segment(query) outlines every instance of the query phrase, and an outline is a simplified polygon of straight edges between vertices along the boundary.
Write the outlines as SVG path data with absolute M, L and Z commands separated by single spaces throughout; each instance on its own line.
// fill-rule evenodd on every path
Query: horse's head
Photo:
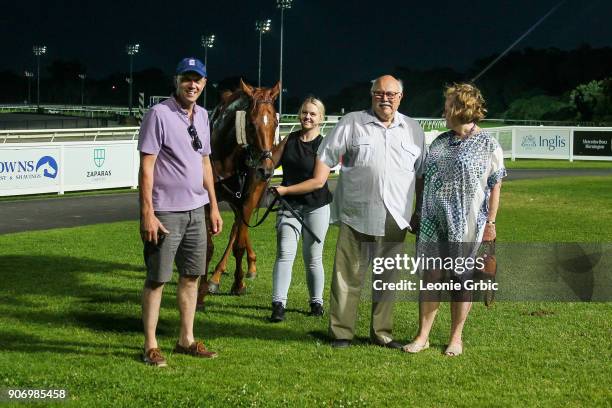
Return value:
M 278 123 L 274 102 L 280 92 L 280 81 L 272 88 L 255 88 L 247 84 L 241 80 L 240 83 L 241 90 L 248 96 L 251 102 L 251 108 L 247 113 L 247 121 L 254 130 L 253 140 L 248 142 L 258 149 L 261 155 L 257 159 L 256 169 L 256 173 L 262 180 L 266 181 L 272 177 L 274 170 L 274 164 L 272 158 L 272 151 L 276 130 Z

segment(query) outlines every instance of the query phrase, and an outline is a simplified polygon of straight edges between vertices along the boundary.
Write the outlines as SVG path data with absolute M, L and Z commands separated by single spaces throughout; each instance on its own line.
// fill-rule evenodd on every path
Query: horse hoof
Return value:
M 245 294 L 246 294 L 246 286 L 241 286 L 240 288 L 232 287 L 230 294 L 236 296 L 241 296 Z
M 256 278 L 256 276 L 257 276 L 255 272 L 249 272 L 246 274 L 246 278 L 248 279 L 252 279 L 251 280 Z
M 208 284 L 208 293 L 211 294 L 217 294 L 219 291 L 219 284 L 212 282 L 209 281 Z

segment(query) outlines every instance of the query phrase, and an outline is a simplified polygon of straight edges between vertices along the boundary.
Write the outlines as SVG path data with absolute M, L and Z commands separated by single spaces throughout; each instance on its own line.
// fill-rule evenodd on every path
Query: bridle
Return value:
M 272 156 L 272 151 L 268 150 L 259 151 L 254 148 L 250 145 L 246 145 L 245 149 L 246 149 L 247 158 L 245 163 L 248 168 L 253 170 L 257 168 L 258 164 L 263 163 L 267 159 L 272 160 L 273 154 Z
M 223 188 L 234 197 L 240 201 L 242 201 L 243 197 L 246 198 L 245 189 L 247 177 L 249 172 L 256 172 L 259 165 L 263 163 L 266 160 L 272 160 L 273 155 L 271 150 L 261 150 L 257 148 L 252 144 L 248 143 L 248 140 L 245 136 L 242 142 L 242 147 L 244 150 L 246 156 L 244 160 L 245 170 L 239 170 L 237 175 L 238 179 L 238 191 L 234 191 L 224 184 L 220 177 L 218 180 Z M 249 110 L 252 117 L 258 104 L 274 104 L 274 99 L 270 98 L 255 99 Z M 247 127 L 253 130 L 251 131 L 256 134 L 256 130 L 253 121 L 249 120 L 244 127 L 244 132 L 248 135 Z M 268 188 L 271 178 L 266 179 L 266 192 Z M 236 129 L 237 135 L 240 130 Z M 244 218 L 241 213 L 241 217 L 244 221 Z
M 261 163 L 268 159 L 272 160 L 273 155 L 271 150 L 261 150 L 254 148 L 249 144 L 246 145 L 247 155 L 246 164 L 249 169 L 254 169 Z M 266 104 L 273 105 L 275 101 L 271 98 L 263 98 L 255 100 L 251 108 L 251 113 L 252 115 L 257 105 L 262 104 Z M 252 121 L 249 121 L 249 126 L 253 128 L 255 127 Z

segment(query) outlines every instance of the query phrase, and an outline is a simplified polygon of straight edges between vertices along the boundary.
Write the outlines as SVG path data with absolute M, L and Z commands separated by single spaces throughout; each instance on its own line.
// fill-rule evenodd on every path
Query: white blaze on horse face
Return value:
M 268 124 L 268 117 L 269 116 L 265 115 L 264 114 L 263 119 L 264 126 L 267 126 Z

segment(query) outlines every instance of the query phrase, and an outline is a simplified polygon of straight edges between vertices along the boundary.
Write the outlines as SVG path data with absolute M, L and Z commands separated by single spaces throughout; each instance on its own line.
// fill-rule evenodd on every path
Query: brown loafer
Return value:
M 203 358 L 216 358 L 218 353 L 211 351 L 207 350 L 203 343 L 199 341 L 195 341 L 190 346 L 186 347 L 181 346 L 178 341 L 174 349 L 174 352 L 180 354 L 184 354 L 196 357 Z
M 142 357 L 143 362 L 149 365 L 159 367 L 166 367 L 167 365 L 166 359 L 162 356 L 160 348 L 151 348 L 151 349 L 144 351 Z

